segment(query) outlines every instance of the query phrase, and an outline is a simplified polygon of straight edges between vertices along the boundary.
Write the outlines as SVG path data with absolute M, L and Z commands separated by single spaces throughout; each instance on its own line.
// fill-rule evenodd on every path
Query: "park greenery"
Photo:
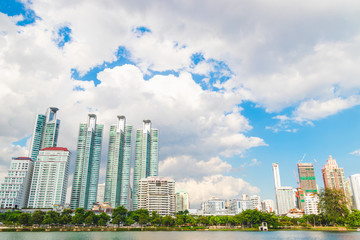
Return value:
M 309 227 L 332 226 L 360 227 L 360 211 L 356 210 L 349 211 L 347 202 L 343 192 L 337 190 L 325 189 L 320 192 L 319 215 L 305 215 L 300 218 L 292 218 L 285 216 L 277 216 L 273 213 L 267 213 L 256 210 L 246 210 L 234 216 L 202 216 L 190 215 L 188 211 L 179 212 L 174 216 L 161 216 L 156 212 L 149 213 L 149 210 L 141 209 L 134 211 L 128 211 L 125 207 L 121 206 L 114 209 L 111 216 L 103 212 L 99 214 L 79 208 L 74 211 L 70 209 L 66 209 L 61 212 L 51 211 L 46 212 L 39 210 L 32 213 L 22 212 L 18 210 L 5 212 L 0 214 L 0 221 L 7 226 L 23 227 L 27 226 L 38 227 L 65 226 L 69 227 L 74 226 L 111 226 L 115 227 L 132 226 L 149 227 L 147 226 L 162 227 L 197 227 L 220 226 L 231 228 L 235 226 L 240 226 L 243 228 L 257 228 L 262 222 L 266 222 L 270 228 L 274 229 L 295 226 Z

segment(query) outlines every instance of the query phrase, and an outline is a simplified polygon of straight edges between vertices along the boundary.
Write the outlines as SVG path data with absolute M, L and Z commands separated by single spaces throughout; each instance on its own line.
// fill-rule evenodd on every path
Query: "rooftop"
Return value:
M 40 150 L 42 151 L 65 151 L 69 152 L 70 151 L 66 148 L 62 147 L 50 147 L 46 148 Z

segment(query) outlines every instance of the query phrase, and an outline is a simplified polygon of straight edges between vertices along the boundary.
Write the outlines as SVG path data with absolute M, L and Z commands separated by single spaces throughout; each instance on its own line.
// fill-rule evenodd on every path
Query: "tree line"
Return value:
M 103 212 L 97 215 L 92 211 L 87 211 L 82 208 L 77 208 L 74 213 L 71 209 L 66 209 L 60 213 L 55 211 L 51 211 L 45 212 L 38 210 L 32 213 L 27 213 L 18 211 L 10 211 L 0 214 L 0 221 L 8 226 L 106 226 L 110 224 L 117 226 L 130 226 L 136 223 L 141 226 L 154 226 L 158 227 L 163 226 L 167 227 L 176 226 L 202 227 L 213 226 L 225 226 L 229 227 L 240 226 L 247 228 L 258 227 L 263 222 L 267 222 L 268 226 L 275 229 L 280 227 L 289 226 L 341 226 L 360 227 L 360 211 L 347 209 L 348 204 L 343 192 L 336 190 L 326 189 L 321 191 L 320 196 L 319 210 L 322 212 L 318 215 L 305 215 L 300 218 L 292 218 L 285 216 L 277 216 L 273 213 L 267 213 L 256 210 L 246 210 L 234 216 L 200 216 L 190 215 L 188 211 L 178 212 L 174 217 L 170 216 L 161 216 L 156 212 L 149 213 L 149 210 L 141 209 L 134 211 L 128 211 L 125 207 L 121 206 L 114 209 L 111 216 Z

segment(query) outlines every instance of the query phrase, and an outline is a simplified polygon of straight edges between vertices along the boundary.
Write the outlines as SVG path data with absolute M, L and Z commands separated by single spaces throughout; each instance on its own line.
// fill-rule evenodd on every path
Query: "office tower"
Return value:
M 314 168 L 313 164 L 311 163 L 297 163 L 299 175 L 301 189 L 303 190 L 305 194 L 308 193 L 317 193 L 318 191 L 316 183 Z
M 262 210 L 263 212 L 267 212 L 270 213 L 275 211 L 275 205 L 274 201 L 270 199 L 265 199 L 267 200 L 263 200 L 261 204 L 262 206 Z
M 335 159 L 334 160 L 330 155 L 328 161 L 327 159 L 327 164 L 324 165 L 322 169 L 322 173 L 324 182 L 324 187 L 327 188 L 341 190 L 345 193 L 345 180 L 343 168 L 339 168 Z
M 93 204 L 96 203 L 99 174 L 103 128 L 103 125 L 96 124 L 96 114 L 88 114 L 88 123 L 82 123 L 80 124 L 75 165 L 74 175 L 71 200 L 70 204 L 72 209 L 80 208 L 91 209 Z
M 353 174 L 355 175 L 351 175 L 350 178 L 351 187 L 353 196 L 352 195 L 353 208 L 360 210 L 360 174 Z
M 273 163 L 272 166 L 273 171 L 274 183 L 275 188 L 281 187 L 280 177 L 279 168 L 279 164 L 277 163 Z
M 176 213 L 180 211 L 190 210 L 189 196 L 186 190 L 181 189 L 176 192 Z
M 54 204 L 59 205 L 65 203 L 67 189 L 70 160 L 70 153 L 68 149 L 60 147 L 48 147 L 50 148 L 45 148 L 40 151 L 35 164 L 32 179 L 29 197 L 28 206 L 30 208 L 52 208 Z
M 159 215 L 163 216 L 168 215 L 175 215 L 175 181 L 169 178 L 163 177 L 147 177 L 149 178 L 144 178 L 139 181 L 139 188 L 138 209 L 147 209 L 150 213 L 155 210 Z
M 278 213 L 279 215 L 288 213 L 291 209 L 296 208 L 296 201 L 294 189 L 291 187 L 280 187 L 276 188 L 276 197 L 277 207 Z
M 10 167 L 7 175 L 4 181 L 1 185 L 0 190 L 0 208 L 18 208 L 20 209 L 26 207 L 28 199 L 29 192 L 31 181 L 33 166 L 33 162 L 31 158 L 25 157 L 20 157 L 11 159 Z
M 305 214 L 309 215 L 312 214 L 318 215 L 319 211 L 318 210 L 319 198 L 317 194 L 311 193 L 307 193 L 304 198 L 305 202 L 304 207 L 305 205 L 304 210 Z
M 126 120 L 124 116 L 118 116 L 118 120 L 117 124 L 110 127 L 109 141 L 108 156 L 106 177 L 105 186 L 105 197 L 102 201 L 109 202 L 112 207 L 115 208 L 122 205 L 128 209 L 129 199 L 130 173 L 131 155 L 132 131 L 132 126 L 126 125 Z
M 261 201 L 260 196 L 254 195 L 250 197 L 250 201 L 251 200 L 253 204 L 253 208 L 257 210 L 261 211 Z
M 58 134 L 60 125 L 60 120 L 56 119 L 56 113 L 59 108 L 51 107 L 47 109 L 46 114 L 38 114 L 36 118 L 30 148 L 29 157 L 34 161 L 36 161 L 39 151 L 44 148 L 52 147 L 56 147 L 57 145 Z
M 234 199 L 230 201 L 230 203 L 229 210 L 227 214 L 230 214 L 235 215 L 247 210 L 254 210 L 253 201 L 244 199 Z
M 103 184 L 98 184 L 97 197 L 97 203 L 102 204 L 107 201 L 104 201 L 105 191 L 105 183 L 101 183 Z
M 201 203 L 201 214 L 204 215 L 227 215 L 228 213 L 227 209 L 226 208 L 226 202 L 224 199 L 220 199 L 216 197 L 213 197 L 208 200 Z
M 133 210 L 138 210 L 138 205 L 139 183 L 140 179 L 158 175 L 158 150 L 159 130 L 151 128 L 151 120 L 143 120 L 143 129 L 136 130 L 135 149 L 134 171 L 133 184 Z

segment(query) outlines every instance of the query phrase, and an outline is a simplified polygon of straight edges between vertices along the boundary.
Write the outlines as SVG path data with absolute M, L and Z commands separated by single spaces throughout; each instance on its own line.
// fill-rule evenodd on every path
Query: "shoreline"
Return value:
M 1 227 L 0 232 L 105 232 L 119 232 L 144 231 L 148 232 L 155 231 L 225 231 L 256 232 L 260 231 L 256 228 L 217 228 L 216 226 L 212 226 L 204 228 L 194 227 L 195 228 L 187 227 L 124 227 L 58 227 L 55 226 L 51 227 L 40 227 L 36 228 L 32 227 Z M 335 227 L 286 227 L 288 228 L 269 229 L 269 231 L 311 231 L 334 232 L 357 232 L 357 228 Z

